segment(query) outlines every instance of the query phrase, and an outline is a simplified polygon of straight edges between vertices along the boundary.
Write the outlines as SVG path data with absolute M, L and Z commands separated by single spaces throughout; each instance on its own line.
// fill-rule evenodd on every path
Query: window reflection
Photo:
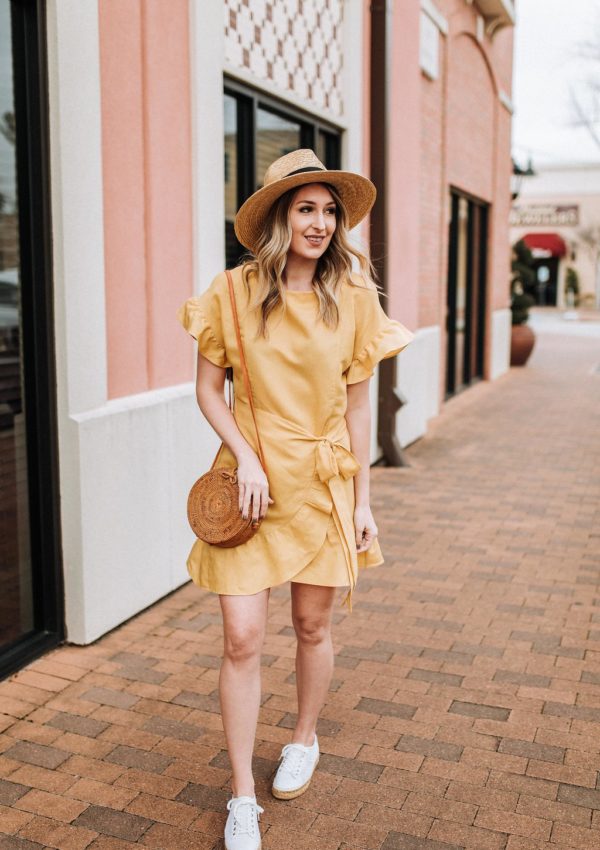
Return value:
M 32 584 L 29 545 L 29 528 L 25 426 L 22 405 L 22 378 L 19 324 L 19 244 L 16 159 L 16 140 L 10 10 L 9 0 L 0 0 L 0 645 L 7 645 L 33 628 Z
M 324 163 L 328 169 L 340 169 L 339 142 L 339 136 L 333 133 L 322 130 L 320 130 L 317 136 L 316 154 L 320 161 Z
M 256 169 L 257 189 L 261 186 L 266 170 L 273 161 L 286 154 L 301 147 L 301 125 L 297 122 L 283 118 L 263 108 L 259 107 L 257 111 L 256 156 Z
M 225 237 L 226 267 L 230 268 L 236 264 L 236 259 L 242 249 L 235 235 L 234 228 L 234 220 L 238 205 L 239 190 L 238 185 L 238 170 L 237 137 L 238 130 L 237 111 L 237 102 L 235 98 L 229 95 L 225 95 L 224 102 L 224 174 L 225 196 Z

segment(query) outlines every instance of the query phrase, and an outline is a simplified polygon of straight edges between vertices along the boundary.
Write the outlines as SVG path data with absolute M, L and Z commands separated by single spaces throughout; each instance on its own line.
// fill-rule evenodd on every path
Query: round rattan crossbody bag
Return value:
M 259 529 L 262 519 L 253 522 L 250 508 L 248 518 L 244 520 L 239 509 L 239 490 L 237 478 L 237 467 L 214 467 L 224 446 L 222 442 L 210 469 L 194 483 L 189 493 L 187 504 L 187 514 L 189 523 L 193 531 L 198 538 L 210 544 L 222 547 L 233 547 L 248 541 Z M 226 272 L 243 377 L 256 432 L 260 462 L 268 479 L 266 463 L 258 429 L 249 378 L 240 331 L 231 272 Z M 228 404 L 233 414 L 232 394 L 231 387 L 233 381 L 229 378 L 228 389 Z

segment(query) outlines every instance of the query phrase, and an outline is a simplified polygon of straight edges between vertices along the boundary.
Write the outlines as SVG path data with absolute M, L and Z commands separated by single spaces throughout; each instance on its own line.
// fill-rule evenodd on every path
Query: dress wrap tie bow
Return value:
M 316 452 L 316 468 L 320 479 L 323 483 L 327 483 L 333 477 L 340 475 L 346 480 L 360 470 L 361 466 L 356 457 L 346 448 L 341 444 L 325 438 L 318 441 Z

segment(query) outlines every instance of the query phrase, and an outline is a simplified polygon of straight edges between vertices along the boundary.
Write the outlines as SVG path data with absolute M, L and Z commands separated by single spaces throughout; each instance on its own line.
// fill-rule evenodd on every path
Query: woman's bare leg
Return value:
M 219 677 L 219 689 L 222 717 L 229 756 L 232 767 L 232 791 L 234 797 L 243 795 L 254 796 L 254 782 L 252 772 L 252 757 L 261 696 L 260 662 L 266 627 L 269 593 L 268 589 L 255 594 L 246 596 L 221 595 L 220 599 L 223 616 L 224 636 L 224 654 Z
M 296 673 L 298 700 L 298 718 L 291 742 L 309 746 L 313 743 L 318 717 L 325 701 L 332 675 L 334 663 L 331 633 L 331 617 L 336 588 L 291 582 L 292 619 L 297 638 Z

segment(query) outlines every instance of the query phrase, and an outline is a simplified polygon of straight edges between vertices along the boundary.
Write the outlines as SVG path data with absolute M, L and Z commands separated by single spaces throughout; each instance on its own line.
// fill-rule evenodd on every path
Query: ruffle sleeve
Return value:
M 206 291 L 198 296 L 191 297 L 181 305 L 176 314 L 178 319 L 189 334 L 197 340 L 198 350 L 215 365 L 225 368 L 231 365 L 227 356 L 221 312 L 221 302 L 219 294 L 220 274 L 213 281 Z
M 383 359 L 391 357 L 403 350 L 414 338 L 414 334 L 400 322 L 389 318 L 381 306 L 377 289 L 368 287 L 354 287 L 355 309 L 355 332 L 353 358 L 346 372 L 346 383 L 350 384 L 365 380 L 372 375 L 377 364 Z

